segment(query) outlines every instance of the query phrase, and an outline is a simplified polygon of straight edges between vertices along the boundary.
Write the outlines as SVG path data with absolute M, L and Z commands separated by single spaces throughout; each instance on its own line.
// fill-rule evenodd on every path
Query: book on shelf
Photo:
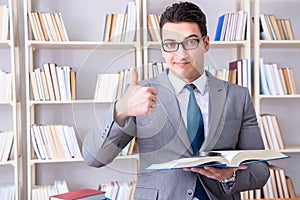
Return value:
M 159 22 L 160 16 L 158 15 L 153 14 L 149 14 L 148 16 L 147 14 L 147 25 L 149 37 L 149 41 L 161 41 L 160 37 L 160 33 L 159 30 L 160 30 L 159 26 Z
M 291 198 L 296 198 L 296 195 L 294 187 L 292 180 L 289 176 L 286 176 L 286 181 L 288 189 L 289 194 Z
M 294 35 L 290 19 L 280 19 L 275 17 L 275 15 L 271 14 L 261 14 L 259 17 L 261 25 L 262 30 L 264 37 L 260 39 L 267 40 L 294 40 Z
M 266 149 L 275 149 L 279 150 L 280 149 L 284 149 L 285 147 L 282 136 L 278 121 L 276 115 L 270 114 L 261 114 L 260 117 L 260 127 L 261 133 L 264 143 Z
M 54 159 L 64 159 L 81 158 L 81 151 L 80 151 L 74 128 L 70 126 L 62 125 L 35 125 L 35 124 L 31 126 L 30 131 L 33 149 L 36 155 L 39 160 Z
M 285 95 L 296 94 L 298 93 L 297 88 L 297 86 L 295 80 L 293 68 L 289 67 L 280 67 L 275 63 L 264 63 L 263 58 L 260 58 L 260 64 L 259 68 L 260 72 L 260 92 L 261 94 L 270 95 Z
M 73 69 L 69 66 L 65 66 L 61 67 L 53 63 L 44 63 L 43 66 L 44 71 L 42 71 L 40 67 L 33 70 L 35 71 L 29 72 L 30 80 L 32 95 L 34 100 L 42 100 L 40 101 L 49 100 L 76 100 L 76 82 L 75 73 Z
M 0 101 L 8 101 L 12 100 L 12 73 L 8 72 L 6 72 L 0 69 Z
M 0 187 L 0 199 L 10 200 L 14 200 L 15 198 L 15 186 L 11 184 L 1 184 Z
M 50 195 L 49 200 L 86 200 L 98 200 L 105 199 L 105 193 L 106 192 L 93 189 L 87 188 L 85 189 L 81 189 L 72 191 L 65 193 L 60 194 L 51 196 Z
M 95 94 L 94 99 L 96 100 L 103 101 L 107 101 L 111 102 L 115 99 L 116 99 L 118 88 L 119 82 L 119 78 L 120 74 L 98 74 L 97 77 L 97 81 L 95 90 Z
M 14 132 L 12 131 L 2 131 L 4 132 L 0 132 L 0 161 L 3 162 L 8 161 L 11 153 L 12 153 L 13 142 L 14 138 Z
M 104 191 L 105 191 L 105 196 L 107 199 L 126 200 L 133 200 L 134 198 L 134 193 L 136 185 L 136 183 L 135 181 L 129 182 L 131 183 L 123 182 L 120 183 L 116 181 L 111 181 L 107 184 L 99 184 L 99 190 Z
M 6 40 L 8 39 L 9 27 L 9 11 L 8 6 L 4 4 L 5 5 L 0 5 L 0 41 Z
M 285 198 L 283 199 L 293 198 L 289 190 L 288 185 L 287 177 L 285 173 L 285 170 L 279 167 L 272 165 L 271 164 L 269 168 L 270 172 L 270 176 L 267 182 L 263 187 L 263 194 L 264 198 Z
M 276 150 L 235 150 L 230 151 L 212 151 L 212 154 L 217 154 L 212 156 L 202 156 L 185 158 L 181 158 L 167 162 L 157 164 L 153 164 L 145 169 L 152 170 L 177 169 L 181 168 L 200 167 L 209 166 L 222 167 L 226 168 L 227 167 L 238 167 L 242 165 L 246 165 L 261 162 L 271 161 L 281 159 L 289 158 L 290 157 Z
M 57 194 L 66 193 L 70 191 L 69 186 L 66 180 L 55 180 L 53 185 L 37 185 L 33 186 L 31 190 L 32 194 L 32 200 L 49 200 L 50 196 L 57 195 Z
M 103 41 L 108 42 L 132 42 L 135 40 L 137 20 L 136 4 L 132 1 L 131 1 L 127 3 L 124 13 L 109 13 L 105 15 L 104 26 L 103 37 Z
M 61 13 L 54 13 L 34 12 L 28 12 L 28 16 L 30 25 L 33 35 L 34 40 L 43 41 L 69 41 L 68 35 L 63 21 L 62 18 Z
M 241 41 L 246 39 L 246 35 L 247 17 L 247 12 L 243 11 L 237 11 L 239 12 L 231 13 L 226 13 L 220 16 L 218 19 L 215 36 L 215 41 Z

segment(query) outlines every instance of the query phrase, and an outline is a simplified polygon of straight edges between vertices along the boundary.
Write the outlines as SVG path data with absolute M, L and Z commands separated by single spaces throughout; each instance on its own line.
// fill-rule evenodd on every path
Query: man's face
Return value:
M 194 49 L 187 50 L 183 48 L 182 44 L 180 44 L 177 51 L 171 52 L 166 52 L 161 48 L 162 54 L 168 66 L 173 73 L 181 79 L 187 82 L 191 82 L 198 78 L 203 72 L 204 68 L 204 53 L 208 51 L 209 47 L 209 37 L 207 36 L 203 39 L 199 40 L 199 45 Z M 198 26 L 196 23 L 189 22 L 171 23 L 167 22 L 163 27 L 162 32 L 162 42 L 166 44 L 174 42 L 185 42 L 187 48 L 189 41 L 193 42 L 192 40 L 201 38 L 202 36 Z

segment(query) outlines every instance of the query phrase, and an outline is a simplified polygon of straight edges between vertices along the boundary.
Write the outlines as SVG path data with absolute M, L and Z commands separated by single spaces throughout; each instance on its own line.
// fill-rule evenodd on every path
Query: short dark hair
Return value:
M 193 3 L 189 2 L 178 2 L 180 3 L 175 3 L 170 6 L 167 7 L 165 11 L 161 14 L 160 23 L 160 33 L 162 30 L 163 25 L 168 22 L 174 23 L 185 22 L 193 22 L 197 24 L 199 28 L 202 35 L 202 36 L 207 35 L 206 18 L 205 14 L 202 11 L 198 6 Z

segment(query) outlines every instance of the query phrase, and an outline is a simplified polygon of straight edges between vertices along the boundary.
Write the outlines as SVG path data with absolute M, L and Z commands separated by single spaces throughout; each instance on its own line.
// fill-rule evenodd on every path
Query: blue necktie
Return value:
M 190 138 L 194 154 L 198 153 L 201 147 L 204 140 L 204 127 L 202 114 L 200 108 L 197 103 L 194 92 L 195 87 L 196 86 L 192 84 L 188 84 L 185 86 L 190 92 L 188 105 L 187 114 L 187 129 L 189 137 Z M 197 178 L 196 187 L 194 196 L 198 198 L 200 200 L 209 200 L 209 199 L 202 185 L 199 180 L 199 178 Z
M 200 108 L 197 103 L 194 92 L 195 87 L 196 86 L 192 84 L 188 84 L 185 86 L 190 92 L 188 105 L 187 114 L 187 129 L 189 137 L 191 141 L 192 147 L 195 154 L 199 151 L 201 147 L 204 140 L 204 127 L 202 114 Z

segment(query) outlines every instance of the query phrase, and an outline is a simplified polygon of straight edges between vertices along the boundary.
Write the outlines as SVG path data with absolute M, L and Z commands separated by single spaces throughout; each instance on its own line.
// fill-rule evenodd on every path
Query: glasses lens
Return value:
M 174 42 L 165 42 L 167 43 L 163 43 L 163 49 L 168 52 L 177 51 L 178 45 L 178 43 Z
M 182 44 L 186 50 L 189 50 L 197 48 L 199 43 L 199 39 L 191 39 L 187 40 L 183 42 L 182 43 Z

